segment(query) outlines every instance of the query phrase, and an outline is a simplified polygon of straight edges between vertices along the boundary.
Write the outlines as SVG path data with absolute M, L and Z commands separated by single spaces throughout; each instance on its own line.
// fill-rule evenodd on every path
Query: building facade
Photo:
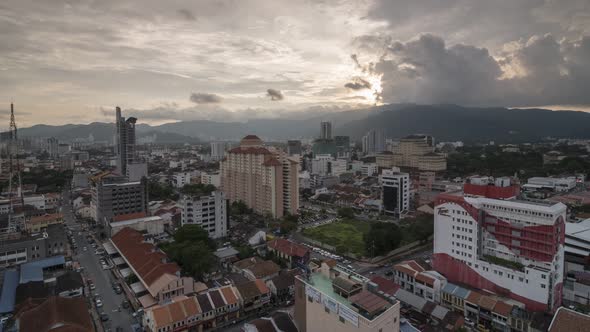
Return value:
M 521 201 L 515 198 L 519 192 L 519 187 L 508 178 L 491 179 L 486 177 L 474 177 L 464 184 L 463 191 L 440 194 L 436 201 L 434 225 L 434 244 L 433 267 L 452 282 L 457 282 L 512 298 L 525 304 L 528 310 L 553 311 L 562 304 L 566 207 L 563 203 Z
M 214 160 L 220 160 L 224 158 L 225 154 L 225 152 L 226 142 L 220 141 L 210 142 L 211 152 L 211 158 Z
M 383 204 L 383 211 L 388 214 L 392 214 L 398 216 L 405 214 L 410 210 L 410 179 L 409 174 L 400 172 L 399 169 L 394 168 L 390 170 L 383 170 L 381 177 L 382 193 L 381 197 Z
M 332 139 L 332 126 L 331 122 L 325 121 L 323 122 L 321 122 L 321 133 L 320 138 L 323 139 Z
M 228 151 L 225 160 L 221 162 L 221 188 L 230 202 L 242 201 L 257 212 L 263 214 L 269 214 L 278 219 L 287 213 L 296 214 L 299 208 L 298 161 L 289 157 L 283 152 L 270 147 L 266 147 L 257 136 L 249 135 L 242 139 L 240 146 Z
M 375 154 L 381 152 L 385 150 L 385 136 L 383 132 L 379 130 L 371 129 L 362 139 L 362 149 L 363 153 L 368 154 Z
M 182 207 L 181 218 L 181 225 L 192 224 L 196 224 L 200 226 L 208 233 L 211 238 L 218 238 L 227 236 L 229 226 L 228 203 L 224 193 L 220 191 L 213 191 L 209 196 L 197 196 L 183 195 L 181 203 Z
M 110 219 L 116 216 L 134 213 L 147 212 L 148 199 L 147 194 L 147 180 L 144 178 L 140 181 L 129 182 L 125 177 L 107 172 L 91 177 L 91 194 L 92 192 L 91 202 L 92 216 L 96 223 L 102 223 L 106 225 Z

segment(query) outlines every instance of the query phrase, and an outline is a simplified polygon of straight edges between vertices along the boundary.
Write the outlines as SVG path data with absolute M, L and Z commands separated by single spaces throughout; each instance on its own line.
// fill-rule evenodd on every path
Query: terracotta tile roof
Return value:
M 237 296 L 235 294 L 231 286 L 225 286 L 227 287 L 220 288 L 220 290 L 222 293 L 228 305 L 235 304 L 238 302 Z
M 226 304 L 219 290 L 212 290 L 208 292 L 211 299 L 211 301 L 216 309 L 221 308 L 226 306 Z
M 269 155 L 273 153 L 266 148 L 264 147 L 259 147 L 249 146 L 251 147 L 245 146 L 241 146 L 229 150 L 228 153 L 233 154 L 250 154 L 261 155 L 259 154 L 265 155 Z
M 482 296 L 480 299 L 479 304 L 480 308 L 483 308 L 488 310 L 491 311 L 493 310 L 495 306 L 498 301 L 488 296 Z
M 548 332 L 587 332 L 590 328 L 590 316 L 562 307 L 559 307 L 549 327 Z
M 262 280 L 258 279 L 255 281 L 256 286 L 261 294 L 265 294 L 270 292 L 270 291 L 266 284 Z
M 152 312 L 156 329 L 171 325 L 176 322 L 184 321 L 189 317 L 195 316 L 201 313 L 201 309 L 195 297 L 180 297 L 173 300 L 172 302 L 154 307 L 147 310 Z
M 263 162 L 263 166 L 282 166 L 281 162 L 275 158 L 273 157 L 272 157 L 267 160 Z
M 61 219 L 63 219 L 63 214 L 59 213 L 53 213 L 51 214 L 47 214 L 36 216 L 31 217 L 31 219 L 27 222 L 32 223 L 42 223 L 56 220 Z
M 249 140 L 253 139 L 257 139 L 259 140 L 260 138 L 258 136 L 251 134 L 249 135 L 248 135 L 242 138 L 243 139 L 249 139 Z
M 243 299 L 250 299 L 263 294 L 270 292 L 268 288 L 261 279 L 256 280 L 243 283 L 236 285 L 237 290 Z
M 337 265 L 337 261 L 333 259 L 325 259 L 323 262 L 325 263 L 331 268 L 335 267 Z
M 41 331 L 46 332 L 50 331 L 71 332 L 87 332 L 94 331 L 93 325 L 84 297 L 70 298 L 54 297 L 49 298 L 37 306 L 18 313 L 17 318 L 19 321 L 19 330 L 23 332 L 37 332 Z
M 378 289 L 389 295 L 393 296 L 397 291 L 399 288 L 400 290 L 400 285 L 399 285 L 392 281 L 383 277 L 379 276 L 374 276 L 370 281 L 378 285 Z
M 354 305 L 361 308 L 371 314 L 375 313 L 387 307 L 388 306 L 388 302 L 382 298 L 366 290 L 364 290 L 359 293 L 350 297 L 349 301 Z
M 120 215 L 113 217 L 113 221 L 116 222 L 131 220 L 141 218 L 143 218 L 147 216 L 145 212 L 135 212 L 137 213 L 133 213 Z
M 288 240 L 280 238 L 276 238 L 269 242 L 268 245 L 269 247 L 282 253 L 289 256 L 304 257 L 310 250 L 304 246 Z
M 280 271 L 280 267 L 275 263 L 273 261 L 267 260 L 269 261 L 265 261 L 258 263 L 257 263 L 247 268 L 247 269 L 251 271 L 255 278 L 261 278 L 263 279 L 278 273 Z
M 133 229 L 127 227 L 124 228 L 111 238 L 112 242 L 127 260 L 133 269 L 137 272 L 138 276 L 142 279 L 151 295 L 155 297 L 161 288 L 167 286 L 168 282 L 178 278 L 177 274 L 181 271 L 179 267 L 176 263 L 165 263 L 167 256 L 163 253 L 158 251 L 154 245 L 147 243 L 143 243 L 143 235 L 139 232 Z
M 233 264 L 236 268 L 241 269 L 245 269 L 264 261 L 264 260 L 259 257 L 256 256 L 252 257 L 246 258 L 236 262 Z
M 495 313 L 508 318 L 509 317 L 513 307 L 513 305 L 510 305 L 502 301 L 498 301 L 492 311 L 495 312 Z
M 433 286 L 435 281 L 435 279 L 422 273 L 420 273 L 415 276 L 415 278 L 416 280 L 421 281 L 426 284 L 430 286 Z
M 403 264 L 397 264 L 393 266 L 394 271 L 395 270 L 411 276 L 414 277 L 417 275 L 417 271 L 414 270 Z
M 473 291 L 471 291 L 467 297 L 466 300 L 467 301 L 474 304 L 478 305 L 480 299 L 483 295 L 480 294 L 480 293 Z

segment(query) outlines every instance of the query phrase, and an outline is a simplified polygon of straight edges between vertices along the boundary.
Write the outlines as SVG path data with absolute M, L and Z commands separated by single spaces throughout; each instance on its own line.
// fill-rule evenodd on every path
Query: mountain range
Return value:
M 486 142 L 492 140 L 498 142 L 527 142 L 538 141 L 546 137 L 568 138 L 590 138 L 590 113 L 574 111 L 555 111 L 544 109 L 523 109 L 466 107 L 455 105 L 428 105 L 396 104 L 372 107 L 367 109 L 323 114 L 303 120 L 285 119 L 260 119 L 243 122 L 218 122 L 202 120 L 192 121 L 184 121 L 153 126 L 146 124 L 138 124 L 136 128 L 138 139 L 147 136 L 155 137 L 155 143 L 177 143 L 216 140 L 237 140 L 248 134 L 255 134 L 265 140 L 280 140 L 315 137 L 319 135 L 321 121 L 331 121 L 333 125 L 333 135 L 347 135 L 356 141 L 372 129 L 378 129 L 383 131 L 387 137 L 398 138 L 411 134 L 420 133 L 434 135 L 438 141 Z M 24 136 L 55 137 L 66 142 L 78 137 L 87 137 L 91 133 L 97 141 L 112 141 L 115 124 L 95 122 L 85 125 L 75 125 L 71 124 L 58 126 L 40 125 L 19 129 L 19 135 Z

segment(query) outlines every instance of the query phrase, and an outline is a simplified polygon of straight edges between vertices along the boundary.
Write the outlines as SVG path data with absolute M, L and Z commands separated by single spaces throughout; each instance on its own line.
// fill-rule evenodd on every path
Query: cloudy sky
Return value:
M 62 124 L 112 120 L 115 104 L 149 124 L 181 120 L 208 119 L 223 121 L 270 117 L 302 117 L 319 112 L 361 108 L 380 103 L 455 103 L 464 105 L 525 107 L 546 106 L 590 110 L 590 1 L 586 0 L 276 0 L 136 0 L 5 0 L 0 3 L 0 101 L 0 121 L 5 121 L 9 102 L 14 99 L 20 126 L 38 123 Z

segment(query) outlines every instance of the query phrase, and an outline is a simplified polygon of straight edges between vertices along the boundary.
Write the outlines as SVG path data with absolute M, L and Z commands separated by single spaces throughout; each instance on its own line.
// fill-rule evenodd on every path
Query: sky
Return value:
M 549 107 L 589 110 L 590 104 L 590 0 L 271 0 L 140 0 L 3 0 L 0 5 L 0 121 L 7 121 L 10 100 L 14 101 L 20 127 L 38 123 L 55 124 L 114 121 L 114 106 L 121 106 L 125 114 L 152 124 L 186 120 L 242 121 L 255 118 L 302 118 L 320 113 L 364 108 L 385 103 L 458 104 L 468 106 Z

